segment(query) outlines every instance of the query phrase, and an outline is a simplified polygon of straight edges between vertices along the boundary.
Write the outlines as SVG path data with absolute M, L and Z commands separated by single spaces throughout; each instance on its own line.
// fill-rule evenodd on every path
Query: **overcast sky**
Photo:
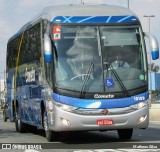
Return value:
M 69 4 L 77 4 L 81 3 L 81 0 L 0 0 L 0 72 L 2 72 L 6 67 L 6 48 L 8 39 L 14 34 L 27 22 L 31 19 L 37 14 L 44 8 L 48 6 L 54 5 Z M 130 9 L 137 14 L 137 15 L 141 21 L 144 32 L 148 32 L 149 28 L 148 23 L 148 19 L 143 17 L 145 15 L 155 15 L 155 17 L 151 19 L 151 33 L 157 37 L 159 43 L 160 45 L 160 10 L 159 8 L 160 4 L 160 0 L 130 0 L 129 3 Z M 127 7 L 127 4 L 128 0 L 83 0 L 84 3 L 90 3 L 116 5 L 120 6 Z M 160 60 L 159 60 L 155 62 L 156 65 L 160 64 Z

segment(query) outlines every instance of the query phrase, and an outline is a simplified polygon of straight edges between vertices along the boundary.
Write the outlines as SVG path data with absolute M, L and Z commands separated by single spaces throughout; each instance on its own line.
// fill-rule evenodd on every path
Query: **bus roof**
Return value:
M 134 15 L 135 17 L 135 14 L 131 11 L 123 7 L 101 4 L 97 5 L 79 4 L 80 5 L 76 4 L 78 5 L 63 5 L 53 6 L 45 8 L 42 12 L 49 15 L 48 18 L 51 22 L 52 21 L 54 17 L 59 16 L 117 16 Z
M 95 5 L 81 4 L 77 4 L 75 5 L 71 4 L 69 5 L 63 5 L 51 6 L 44 9 L 43 10 L 40 14 L 30 21 L 29 24 L 33 23 L 39 19 L 40 18 L 46 19 L 52 22 L 55 17 L 60 16 L 136 16 L 132 11 L 126 8 L 118 6 L 115 6 L 103 4 Z
M 127 19 L 127 17 L 131 17 L 129 23 L 131 20 L 138 21 L 138 19 L 136 15 L 130 10 L 126 8 L 118 6 L 115 6 L 103 4 L 94 5 L 86 4 L 71 4 L 69 5 L 61 5 L 51 6 L 46 8 L 30 21 L 21 28 L 11 39 L 16 36 L 23 32 L 26 29 L 37 23 L 40 19 L 46 19 L 50 21 L 51 22 L 57 22 L 61 21 L 67 23 L 67 22 L 70 23 L 80 23 L 80 21 L 84 21 L 88 20 L 88 24 L 91 21 L 87 19 L 89 19 L 93 17 L 102 17 L 100 18 L 96 18 L 96 20 L 105 22 L 105 23 L 112 17 L 122 17 L 120 18 L 116 18 L 120 20 Z M 82 17 L 78 20 L 72 17 L 80 17 Z M 112 18 L 113 21 L 115 21 L 115 18 Z M 117 19 L 116 22 L 118 22 Z

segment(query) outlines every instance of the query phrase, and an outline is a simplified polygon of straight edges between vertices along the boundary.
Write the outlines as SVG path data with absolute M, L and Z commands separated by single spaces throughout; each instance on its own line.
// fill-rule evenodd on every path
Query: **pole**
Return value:
M 4 93 L 6 89 L 5 90 L 6 86 L 5 88 L 6 84 L 6 80 L 5 73 L 5 69 L 4 72 Z
M 128 2 L 128 10 L 129 8 L 129 0 L 127 0 Z
M 149 59 L 150 65 L 150 74 L 149 72 L 150 76 L 150 102 L 152 102 L 152 74 L 151 67 L 152 69 L 151 63 L 152 59 L 151 58 L 151 52 L 149 53 L 150 55 Z M 149 28 L 148 26 L 149 30 L 149 34 L 150 32 L 150 19 L 151 17 L 155 17 L 155 15 L 145 15 L 143 16 L 148 18 L 148 22 Z M 151 50 L 150 48 L 149 50 Z M 149 41 L 150 41 L 150 40 L 149 39 Z

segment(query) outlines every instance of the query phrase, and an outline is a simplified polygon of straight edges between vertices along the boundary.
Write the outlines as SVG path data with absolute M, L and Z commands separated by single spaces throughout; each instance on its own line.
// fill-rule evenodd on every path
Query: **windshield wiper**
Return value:
M 110 68 L 114 76 L 117 80 L 121 88 L 121 89 L 126 97 L 127 96 L 127 97 L 130 97 L 130 95 L 124 84 L 123 83 L 121 79 L 120 78 L 115 70 L 113 67 L 109 62 L 104 62 L 104 64 L 107 66 L 107 72 L 108 70 Z M 108 66 L 107 65 L 108 65 Z
M 84 97 L 84 92 L 88 82 L 90 75 L 94 68 L 94 64 L 91 62 L 87 71 L 87 73 L 85 77 L 84 76 L 84 81 L 80 92 L 79 97 L 82 98 Z

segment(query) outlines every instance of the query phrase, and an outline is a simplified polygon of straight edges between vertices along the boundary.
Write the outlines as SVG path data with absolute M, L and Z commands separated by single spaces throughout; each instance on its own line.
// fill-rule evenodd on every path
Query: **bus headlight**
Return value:
M 72 111 L 77 109 L 79 108 L 68 105 L 60 103 L 56 103 L 56 106 L 61 109 L 65 111 Z
M 138 122 L 139 123 L 144 122 L 146 120 L 147 116 L 146 114 L 145 116 L 143 116 L 139 117 Z
M 70 121 L 66 119 L 62 118 L 61 117 L 61 121 L 63 125 L 67 126 L 71 126 Z
M 130 106 L 130 108 L 139 109 L 140 109 L 148 105 L 148 99 L 147 101 L 141 102 L 138 103 Z
M 144 107 L 145 105 L 145 103 L 143 102 L 141 102 L 137 104 L 138 109 L 140 109 Z

